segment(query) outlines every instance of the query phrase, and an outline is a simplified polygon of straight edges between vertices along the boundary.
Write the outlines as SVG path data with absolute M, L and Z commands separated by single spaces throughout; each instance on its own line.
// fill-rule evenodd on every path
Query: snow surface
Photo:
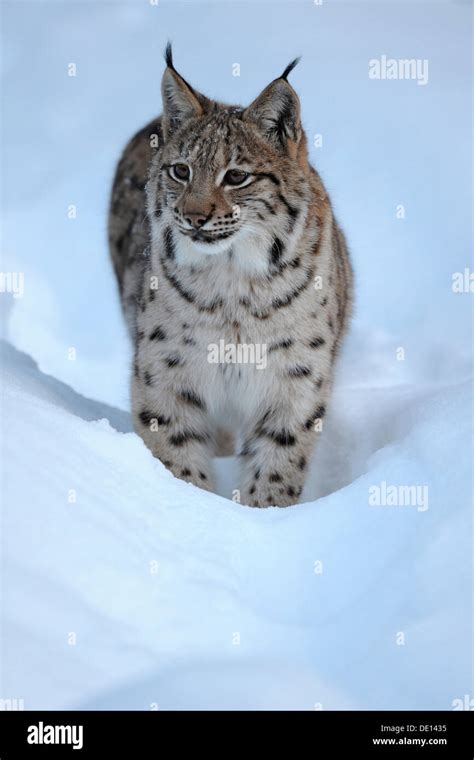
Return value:
M 176 480 L 128 429 L 127 415 L 84 398 L 51 377 L 42 374 L 28 357 L 3 343 L 5 431 L 4 444 L 9 473 L 5 483 L 4 546 L 4 654 L 3 692 L 24 698 L 27 709 L 76 707 L 131 708 L 315 708 L 450 708 L 453 699 L 470 692 L 470 514 L 467 487 L 470 476 L 470 386 L 467 382 L 435 389 L 386 388 L 338 391 L 324 451 L 313 470 L 309 492 L 325 457 L 341 462 L 330 471 L 326 497 L 288 509 L 250 509 Z M 368 488 L 380 482 L 426 484 L 429 488 L 428 508 L 369 506 Z M 225 461 L 221 475 L 233 468 Z
M 0 296 L 7 341 L 2 343 L 2 453 L 3 667 L 0 697 L 24 699 L 25 708 L 450 709 L 453 700 L 472 693 L 472 578 L 471 295 L 452 293 L 451 275 L 471 265 L 470 88 L 471 11 L 467 5 L 446 3 L 271 2 L 238 3 L 56 2 L 2 3 L 5 112 L 2 136 L 4 188 L 2 270 L 25 274 L 25 297 Z M 233 459 L 219 460 L 219 495 L 211 495 L 173 478 L 132 431 L 128 411 L 128 346 L 106 250 L 104 227 L 110 181 L 119 150 L 133 131 L 158 111 L 163 47 L 169 36 L 174 42 L 176 64 L 196 86 L 221 99 L 246 103 L 299 52 L 304 58 L 291 77 L 302 98 L 307 133 L 323 133 L 323 149 L 312 148 L 312 158 L 322 172 L 351 245 L 358 284 L 355 323 L 342 356 L 333 400 L 301 504 L 294 508 L 253 510 L 230 501 L 237 470 Z M 382 54 L 430 59 L 430 83 L 368 81 L 367 61 Z M 428 487 L 428 508 L 369 505 L 369 488 L 382 484 Z M 406 205 L 406 219 L 395 219 L 396 204 Z M 65 67 L 77 63 L 78 77 L 68 78 Z M 70 203 L 77 205 L 77 220 L 66 218 Z M 241 77 L 232 77 L 232 63 L 241 63 Z M 196 34 L 205 41 L 205 51 L 195 49 Z

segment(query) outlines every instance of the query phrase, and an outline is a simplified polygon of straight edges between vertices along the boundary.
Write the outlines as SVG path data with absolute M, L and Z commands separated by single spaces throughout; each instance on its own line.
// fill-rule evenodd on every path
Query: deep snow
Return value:
M 25 699 L 25 708 L 113 707 L 122 708 L 303 708 L 450 708 L 453 700 L 470 692 L 470 491 L 470 394 L 467 382 L 435 389 L 386 388 L 340 391 L 334 405 L 339 408 L 325 431 L 324 456 L 332 460 L 332 492 L 324 498 L 292 508 L 253 510 L 174 479 L 131 432 L 122 413 L 87 400 L 38 370 L 27 356 L 3 345 L 4 388 L 6 477 L 4 527 L 4 654 L 3 693 Z M 416 484 L 429 487 L 428 508 L 369 506 L 369 488 L 384 481 L 393 485 Z M 321 469 L 316 457 L 311 482 Z
M 26 708 L 116 707 L 121 708 L 451 708 L 453 700 L 472 693 L 472 452 L 471 413 L 472 294 L 452 292 L 452 273 L 471 265 L 471 10 L 459 3 L 262 2 L 248 3 L 46 2 L 2 3 L 5 112 L 3 122 L 4 185 L 2 270 L 25 273 L 25 297 L 0 296 L 8 342 L 2 343 L 3 667 L 0 697 L 24 699 Z M 163 46 L 171 37 L 177 66 L 198 87 L 220 99 L 247 102 L 299 52 L 304 56 L 291 78 L 301 97 L 307 134 L 322 133 L 324 146 L 310 151 L 327 184 L 351 246 L 356 273 L 357 301 L 354 325 L 341 359 L 334 396 L 301 505 L 287 509 L 252 510 L 230 501 L 236 470 L 234 460 L 219 460 L 220 495 L 210 495 L 173 478 L 132 432 L 127 408 L 129 351 L 105 244 L 105 217 L 113 165 L 128 136 L 158 111 Z M 368 81 L 367 61 L 382 54 L 430 59 L 430 83 Z M 428 508 L 369 505 L 370 488 L 383 484 L 427 488 Z M 77 62 L 77 78 L 66 77 L 69 62 Z M 404 221 L 394 215 L 398 203 L 407 206 Z M 241 77 L 232 77 L 232 63 L 241 62 Z M 76 204 L 77 219 L 67 219 L 68 205 Z M 196 35 L 207 44 L 196 50 Z

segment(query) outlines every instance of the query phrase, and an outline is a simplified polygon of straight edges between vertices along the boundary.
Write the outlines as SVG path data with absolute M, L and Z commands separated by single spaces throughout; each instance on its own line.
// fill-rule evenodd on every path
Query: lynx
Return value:
M 109 223 L 109 242 L 123 309 L 135 349 L 131 392 L 134 427 L 153 454 L 177 477 L 208 490 L 214 490 L 213 456 L 236 452 L 242 470 L 238 487 L 241 503 L 254 507 L 287 506 L 298 502 L 314 447 L 320 433 L 330 396 L 336 356 L 349 319 L 352 295 L 352 274 L 345 238 L 335 219 L 327 193 L 320 178 L 308 161 L 307 142 L 301 123 L 299 98 L 287 79 L 298 58 L 247 107 L 224 105 L 199 93 L 176 71 L 168 44 L 162 84 L 163 114 L 134 135 L 124 150 L 113 183 Z M 265 363 L 237 361 L 243 345 L 260 348 L 244 355 L 265 354 Z M 219 359 L 215 347 L 233 347 L 233 360 Z

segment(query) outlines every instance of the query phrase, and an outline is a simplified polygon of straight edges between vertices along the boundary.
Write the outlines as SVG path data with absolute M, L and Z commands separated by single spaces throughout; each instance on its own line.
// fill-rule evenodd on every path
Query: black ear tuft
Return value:
M 280 78 L 286 81 L 288 76 L 291 72 L 294 69 L 301 59 L 301 56 L 299 56 L 292 61 L 291 61 L 285 69 Z
M 297 94 L 283 75 L 271 82 L 244 112 L 244 117 L 256 123 L 266 139 L 270 140 L 276 147 L 286 152 L 292 149 L 290 142 L 298 146 L 302 133 L 300 118 L 300 104 Z M 291 69 L 297 62 L 292 62 L 284 73 Z
M 173 69 L 174 69 L 172 52 L 172 45 L 170 41 L 168 41 L 166 46 L 165 55 L 164 55 L 167 66 Z
M 211 102 L 205 96 L 194 90 L 191 86 L 174 68 L 171 42 L 168 42 L 165 51 L 165 61 L 167 65 L 162 78 L 163 119 L 162 123 L 163 133 L 166 140 L 178 129 L 183 122 L 190 118 L 202 116 L 210 107 Z

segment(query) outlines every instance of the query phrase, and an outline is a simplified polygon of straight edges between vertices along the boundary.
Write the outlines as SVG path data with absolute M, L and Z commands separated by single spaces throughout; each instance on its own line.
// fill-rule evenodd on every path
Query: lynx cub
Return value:
M 169 45 L 162 83 L 163 114 L 136 134 L 124 150 L 113 184 L 109 224 L 109 241 L 123 308 L 135 348 L 132 388 L 132 406 L 135 429 L 150 449 L 174 475 L 205 489 L 213 490 L 212 457 L 234 438 L 241 465 L 240 502 L 257 507 L 297 503 L 330 394 L 335 356 L 347 324 L 351 305 L 352 277 L 346 244 L 320 177 L 308 162 L 306 137 L 301 125 L 299 99 L 286 78 L 298 61 L 294 61 L 246 108 L 214 102 L 195 90 L 175 70 Z

